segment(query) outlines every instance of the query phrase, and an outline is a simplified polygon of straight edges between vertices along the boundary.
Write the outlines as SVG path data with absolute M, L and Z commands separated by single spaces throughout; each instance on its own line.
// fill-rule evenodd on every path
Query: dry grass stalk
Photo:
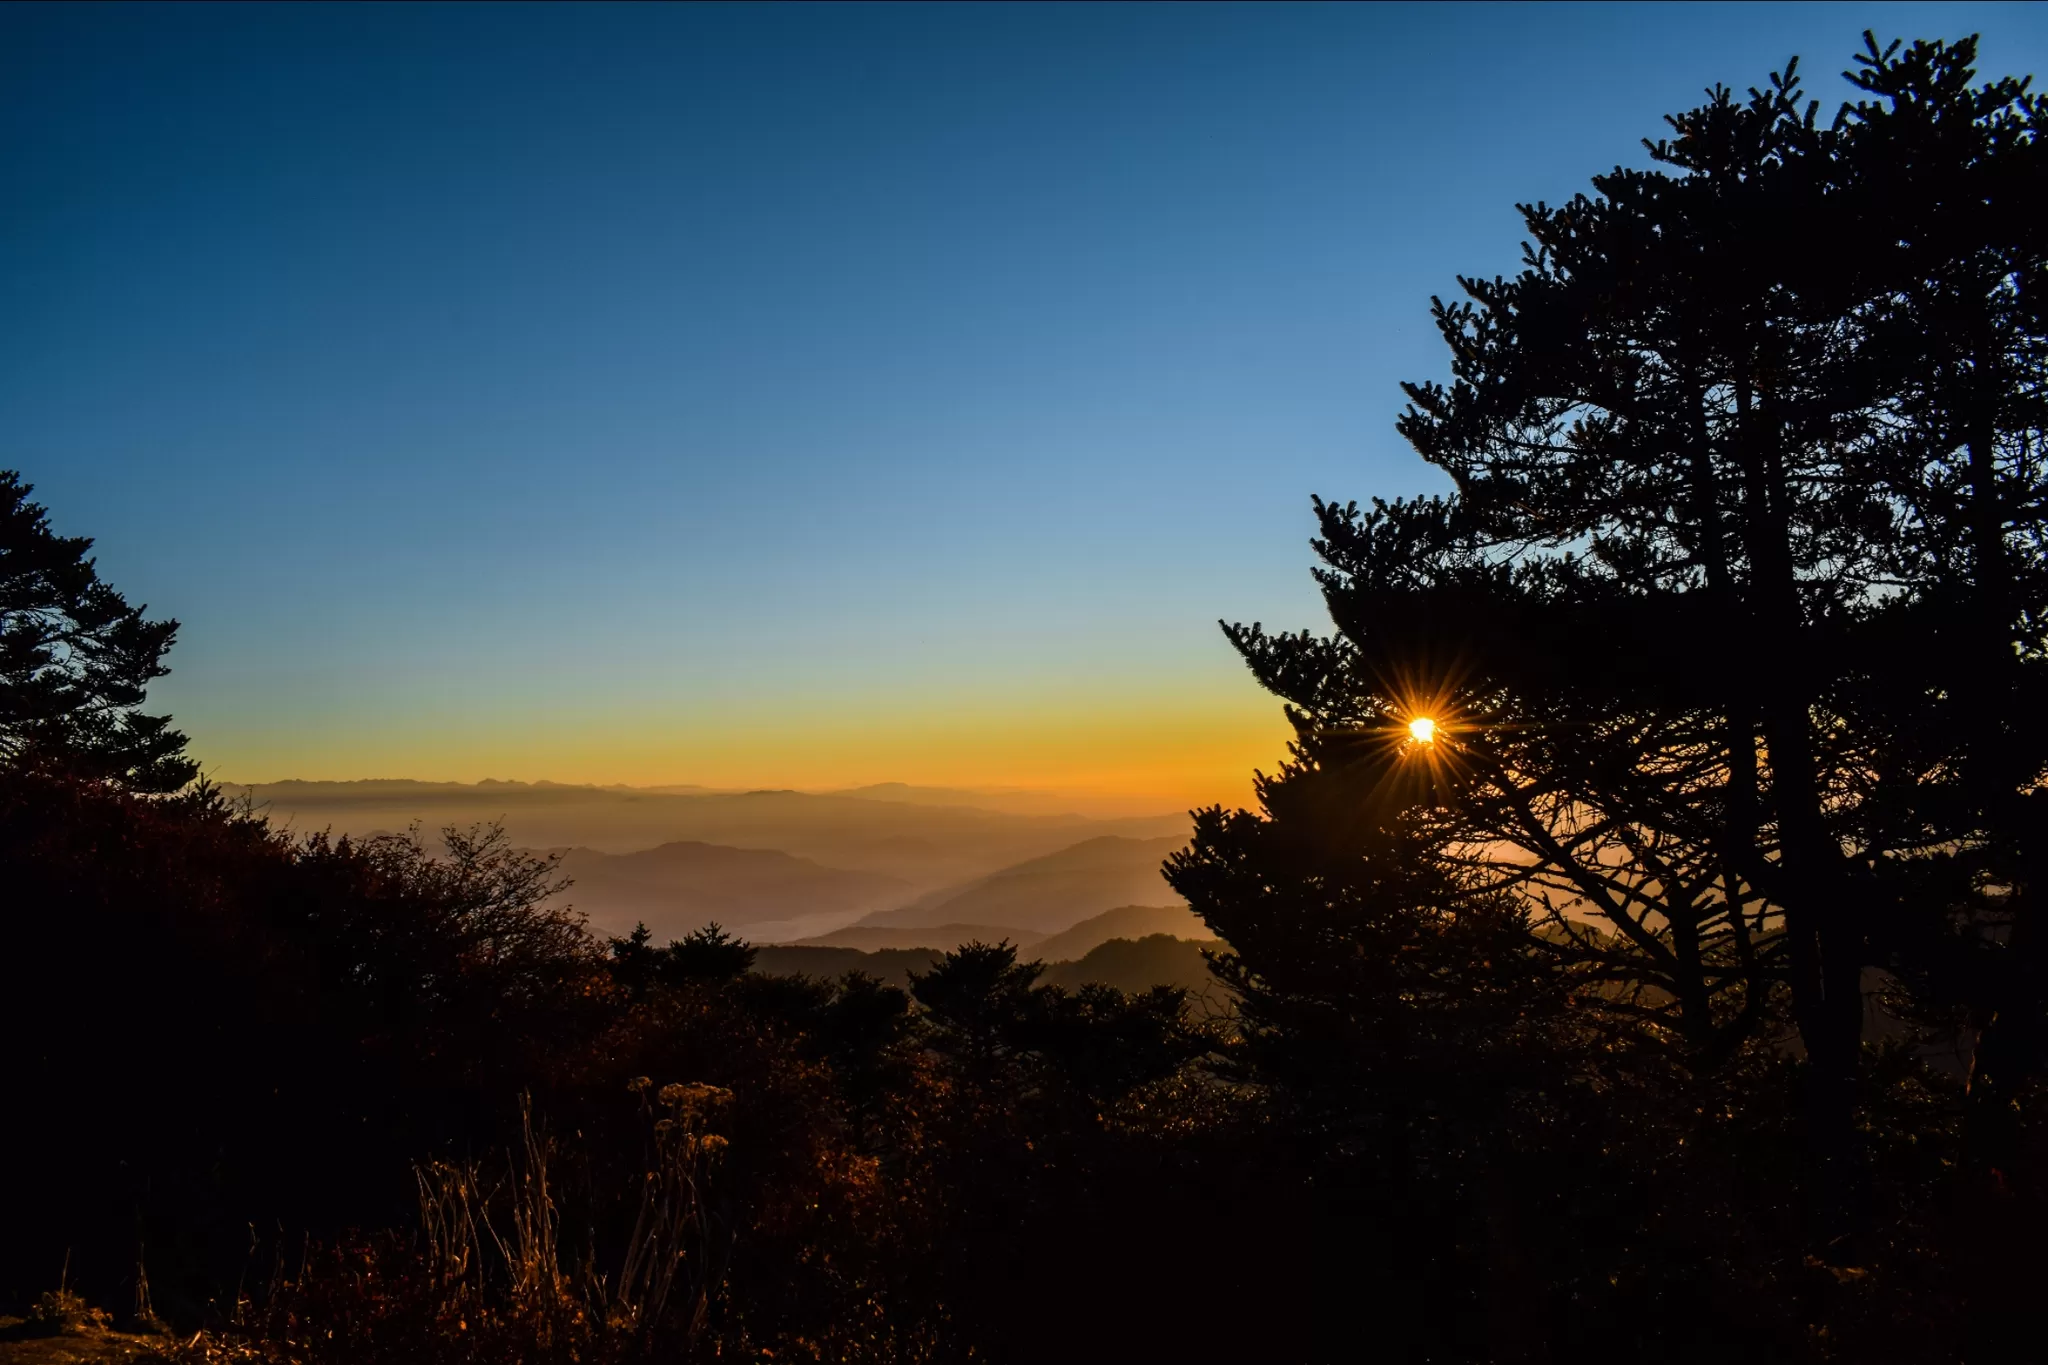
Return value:
M 663 1086 L 646 1112 L 654 1118 L 651 1168 L 643 1174 L 640 1205 L 611 1303 L 612 1318 L 621 1324 L 641 1331 L 666 1319 L 672 1299 L 678 1302 L 677 1326 L 686 1342 L 701 1335 L 722 1270 L 714 1253 L 712 1221 L 705 1196 L 709 1177 L 720 1162 L 728 1140 L 709 1129 L 710 1120 L 732 1099 L 729 1090 L 702 1084 Z M 644 1100 L 649 1084 L 643 1078 L 635 1083 Z

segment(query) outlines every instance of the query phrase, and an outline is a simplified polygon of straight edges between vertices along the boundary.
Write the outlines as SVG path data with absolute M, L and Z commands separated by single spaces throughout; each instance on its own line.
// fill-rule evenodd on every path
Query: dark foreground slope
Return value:
M 1290 1247 L 1326 1241 L 1284 1167 L 1208 1156 L 1163 1120 L 1212 1113 L 1222 1142 L 1235 1101 L 1188 1069 L 1220 1044 L 1176 993 L 1045 988 L 1006 951 L 929 960 L 914 996 L 861 976 L 809 981 L 747 972 L 748 950 L 705 935 L 670 948 L 598 941 L 547 904 L 548 870 L 500 842 L 461 840 L 438 856 L 407 840 L 296 841 L 203 795 L 160 801 L 57 779 L 0 774 L 0 910 L 15 969 L 0 1012 L 13 1054 L 6 1128 L 7 1224 L 0 1246 L 0 1312 L 67 1281 L 126 1320 L 145 1270 L 153 1308 L 179 1328 L 181 1359 L 199 1360 L 223 1340 L 251 1358 L 308 1362 L 627 1361 L 729 1357 L 834 1360 L 1118 1358 L 1246 1358 L 1305 1297 L 1309 1265 L 1277 1262 L 1245 1281 L 1262 1306 L 1237 1328 L 1185 1329 L 1183 1247 L 1214 1239 L 1214 1223 L 1253 1217 Z M 680 1257 L 681 1274 L 658 1292 L 632 1268 Z
M 1903 1057 L 1870 1094 L 1873 1193 L 1889 1236 L 1849 1269 L 1810 1263 L 1781 1189 L 1797 1110 L 1786 1057 L 1758 1053 L 1702 1080 L 1641 1051 L 1555 1031 L 1526 996 L 1502 995 L 1497 962 L 1475 1033 L 1443 943 L 1413 935 L 1371 962 L 1409 984 L 1371 1000 L 1370 1031 L 1323 1013 L 1290 1038 L 1267 1010 L 1217 1022 L 1174 988 L 1134 992 L 1084 982 L 1145 942 L 1104 944 L 1073 977 L 1020 964 L 1005 948 L 925 955 L 909 993 L 865 975 L 791 978 L 730 939 L 601 943 L 546 905 L 547 871 L 500 844 L 292 841 L 201 796 L 152 801 L 55 779 L 0 775 L 0 906 L 12 970 L 0 1011 L 11 1054 L 3 1170 L 11 1173 L 0 1253 L 0 1311 L 22 1306 L 59 1279 L 125 1316 L 145 1271 L 154 1306 L 180 1330 L 174 1358 L 341 1365 L 491 1361 L 1325 1360 L 1371 1349 L 1392 1359 L 1501 1360 L 1557 1346 L 1611 1361 L 1941 1359 L 1979 1306 L 2023 1317 L 2035 1187 L 2014 1179 L 1995 1204 L 1932 1203 L 1958 1153 L 1945 1101 Z M 1308 954 L 1268 965 L 1320 981 L 1330 961 Z M 680 1267 L 658 1294 L 635 1267 Z

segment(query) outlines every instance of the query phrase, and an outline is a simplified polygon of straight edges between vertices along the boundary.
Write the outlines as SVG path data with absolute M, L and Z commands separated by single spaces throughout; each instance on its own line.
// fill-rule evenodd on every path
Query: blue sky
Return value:
M 1517 200 L 1567 198 L 1717 80 L 1744 87 L 1801 53 L 1810 91 L 1832 106 L 1863 27 L 1905 38 L 1983 33 L 1986 75 L 2042 68 L 2048 6 L 1823 5 L 1301 7 L 5 6 L 0 20 L 0 464 L 20 467 L 65 532 L 91 534 L 116 586 L 186 624 L 160 695 L 220 777 L 408 775 L 813 785 L 892 779 L 1059 786 L 1208 800 L 1280 754 L 1278 713 L 1234 663 L 1216 618 L 1314 626 L 1307 495 L 1392 496 L 1441 486 L 1393 432 L 1401 381 L 1444 373 L 1427 298 L 1517 263 Z

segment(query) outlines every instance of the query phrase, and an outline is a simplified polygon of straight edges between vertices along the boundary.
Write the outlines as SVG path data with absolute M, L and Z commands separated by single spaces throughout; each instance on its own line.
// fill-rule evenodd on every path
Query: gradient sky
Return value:
M 1248 770 L 1281 757 L 1284 726 L 1214 628 L 1217 617 L 1312 627 L 1308 495 L 1394 496 L 1443 486 L 1392 431 L 1401 380 L 1445 373 L 1426 306 L 1456 275 L 1515 268 L 1519 200 L 1568 198 L 1716 80 L 1753 85 L 1795 51 L 1829 109 L 1863 27 L 1908 38 L 1982 33 L 1986 74 L 2043 69 L 2048 6 L 1144 7 L 0 6 L 0 465 L 19 466 L 64 532 L 97 536 L 103 573 L 185 628 L 158 694 L 221 779 L 388 776 L 819 786 L 889 779 L 1098 790 L 1148 802 L 1244 798 Z

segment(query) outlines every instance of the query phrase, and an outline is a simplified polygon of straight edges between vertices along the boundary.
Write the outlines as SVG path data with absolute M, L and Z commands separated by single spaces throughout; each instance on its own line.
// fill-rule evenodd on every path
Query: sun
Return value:
M 1433 743 L 1436 736 L 1437 724 L 1434 719 L 1424 716 L 1417 716 L 1410 720 L 1407 727 L 1410 737 L 1416 742 L 1426 744 Z

